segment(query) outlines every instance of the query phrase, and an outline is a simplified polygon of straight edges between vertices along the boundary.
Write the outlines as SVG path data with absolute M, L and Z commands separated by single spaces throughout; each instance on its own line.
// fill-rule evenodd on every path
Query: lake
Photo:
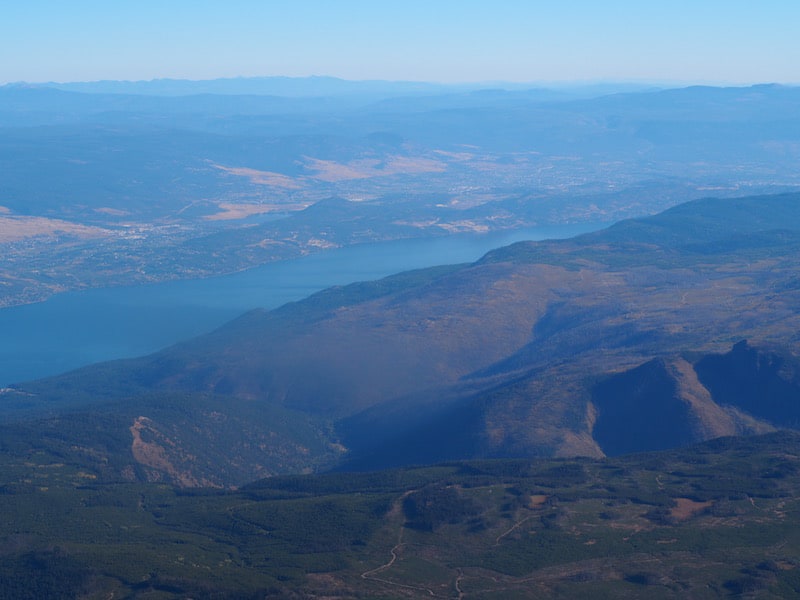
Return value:
M 126 288 L 106 288 L 59 294 L 42 303 L 0 309 L 0 386 L 56 374 L 95 362 L 147 354 L 182 340 L 210 331 L 247 310 L 258 307 L 274 308 L 290 301 L 298 300 L 327 287 L 383 277 L 400 271 L 431 266 L 474 261 L 493 248 L 528 239 L 565 238 L 601 228 L 605 224 L 581 224 L 531 229 L 481 235 L 467 234 L 428 239 L 412 239 L 352 246 L 295 259 L 273 263 L 230 275 L 205 279 L 178 281 Z

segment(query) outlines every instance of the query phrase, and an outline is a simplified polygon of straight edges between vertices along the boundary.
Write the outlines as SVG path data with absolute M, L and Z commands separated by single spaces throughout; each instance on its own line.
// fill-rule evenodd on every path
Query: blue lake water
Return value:
M 247 310 L 258 307 L 273 308 L 305 297 L 323 288 L 383 277 L 400 271 L 431 266 L 474 261 L 491 249 L 526 239 L 564 238 L 600 228 L 602 224 L 579 224 L 482 235 L 469 234 L 430 239 L 416 239 L 359 245 L 266 265 L 231 275 L 205 279 L 180 281 L 126 288 L 107 288 L 60 294 L 40 303 L 0 309 L 0 386 L 55 374 L 95 362 L 147 354 L 174 343 L 210 331 Z

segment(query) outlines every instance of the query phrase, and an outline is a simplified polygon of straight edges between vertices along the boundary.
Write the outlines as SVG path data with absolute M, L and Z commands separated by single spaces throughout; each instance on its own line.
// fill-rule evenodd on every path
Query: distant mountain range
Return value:
M 533 91 L 561 98 L 598 96 L 612 93 L 641 91 L 673 86 L 656 86 L 652 84 L 617 82 L 577 84 L 533 84 L 505 82 L 493 82 L 462 84 L 442 84 L 426 82 L 375 80 L 348 80 L 327 76 L 292 77 L 278 76 L 261 77 L 240 77 L 205 80 L 161 79 L 134 81 L 109 80 L 82 82 L 11 83 L 5 87 L 42 87 L 93 94 L 123 94 L 169 96 L 180 96 L 204 94 L 279 96 L 296 98 L 303 97 L 326 97 L 339 96 L 386 97 L 453 94 L 481 90 Z
M 327 469 L 370 469 L 468 458 L 611 455 L 673 447 L 725 435 L 760 433 L 800 425 L 800 362 L 797 343 L 800 323 L 800 193 L 732 199 L 706 199 L 689 202 L 652 217 L 624 221 L 605 230 L 568 240 L 520 243 L 493 251 L 477 262 L 405 273 L 377 281 L 333 288 L 272 311 L 255 310 L 212 333 L 142 358 L 101 364 L 45 380 L 21 384 L 2 393 L 2 439 L 5 452 L 47 452 L 78 464 L 105 480 L 138 479 L 185 485 L 238 485 L 265 475 Z
M 17 84 L 0 86 L 0 249 L 9 259 L 0 264 L 0 307 L 39 301 L 60 291 L 222 275 L 269 262 L 357 243 L 579 223 L 605 223 L 653 213 L 690 199 L 796 191 L 800 185 L 796 166 L 800 157 L 800 88 L 770 85 L 733 88 L 693 87 L 678 89 L 481 87 L 436 86 L 399 82 L 352 82 L 323 78 L 298 79 L 266 78 L 211 81 L 99 82 L 83 84 Z

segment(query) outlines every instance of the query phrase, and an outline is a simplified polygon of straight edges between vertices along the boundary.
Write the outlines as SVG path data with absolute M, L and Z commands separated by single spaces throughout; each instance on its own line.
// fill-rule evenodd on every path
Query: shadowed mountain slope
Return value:
M 781 427 L 800 428 L 800 360 L 788 352 L 754 348 L 744 340 L 734 345 L 730 352 L 722 355 L 709 355 L 697 362 L 695 368 L 701 381 L 720 404 L 735 407 Z
M 378 281 L 331 289 L 273 311 L 253 311 L 214 332 L 140 359 L 101 364 L 46 380 L 27 383 L 1 396 L 7 419 L 53 418 L 67 410 L 91 410 L 110 402 L 124 405 L 129 422 L 120 434 L 129 438 L 138 418 L 170 434 L 157 444 L 168 458 L 172 447 L 183 445 L 202 467 L 202 479 L 222 485 L 247 481 L 248 472 L 284 472 L 340 463 L 356 469 L 469 457 L 597 455 L 663 448 L 718 436 L 797 426 L 794 378 L 783 375 L 800 349 L 800 193 L 772 196 L 690 202 L 653 217 L 623 222 L 606 230 L 568 240 L 520 243 L 494 251 L 476 263 L 406 273 Z M 269 440 L 236 441 L 255 449 L 235 477 L 223 476 L 200 442 L 176 425 L 168 406 L 140 400 L 154 393 L 212 398 L 213 412 L 235 421 L 246 404 L 255 430 L 272 431 L 277 445 L 286 449 L 299 427 L 318 442 L 299 443 L 279 460 Z M 756 348 L 775 348 L 788 359 L 758 371 L 752 387 L 737 386 L 744 396 L 734 399 L 719 381 L 731 367 L 708 355 L 723 354 L 744 337 Z M 752 398 L 765 376 L 778 395 L 768 408 L 758 408 Z M 187 462 L 184 477 L 201 478 Z M 208 418 L 202 428 L 214 428 Z

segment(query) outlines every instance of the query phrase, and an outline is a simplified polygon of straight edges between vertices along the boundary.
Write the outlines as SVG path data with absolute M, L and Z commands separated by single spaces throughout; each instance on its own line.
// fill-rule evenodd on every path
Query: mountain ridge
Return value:
M 265 445 L 261 464 L 255 452 L 250 464 L 274 473 L 322 467 L 366 468 L 478 457 L 603 455 L 681 445 L 724 434 L 764 432 L 777 427 L 797 427 L 790 398 L 800 397 L 798 382 L 779 369 L 769 375 L 785 396 L 772 415 L 757 411 L 750 400 L 725 401 L 698 365 L 715 364 L 711 356 L 741 352 L 743 338 L 754 349 L 756 365 L 775 348 L 787 357 L 797 356 L 800 325 L 800 252 L 800 194 L 694 201 L 656 216 L 624 222 L 600 232 L 565 240 L 520 243 L 491 252 L 476 263 L 409 272 L 382 280 L 330 289 L 271 312 L 253 311 L 214 332 L 142 358 L 99 365 L 43 381 L 24 383 L 2 396 L 9 419 L 13 401 L 28 407 L 24 417 L 54 409 L 54 418 L 72 403 L 81 410 L 125 399 L 131 420 L 142 417 L 170 432 L 170 441 L 202 456 L 202 448 L 176 428 L 167 405 L 136 412 L 137 398 L 152 394 L 208 397 L 213 409 L 236 421 L 238 402 L 252 407 L 251 419 L 288 444 L 294 429 L 318 440 L 298 456 L 276 458 Z M 622 381 L 647 365 L 655 365 L 649 384 L 662 395 L 649 397 L 650 406 L 640 412 L 634 396 L 618 408 L 606 401 L 609 381 Z M 639 417 L 643 427 L 659 427 L 658 409 L 671 415 L 659 445 L 654 434 L 625 439 L 617 424 Z M 247 467 L 213 480 L 214 467 L 203 466 L 202 477 L 221 486 L 247 481 Z

